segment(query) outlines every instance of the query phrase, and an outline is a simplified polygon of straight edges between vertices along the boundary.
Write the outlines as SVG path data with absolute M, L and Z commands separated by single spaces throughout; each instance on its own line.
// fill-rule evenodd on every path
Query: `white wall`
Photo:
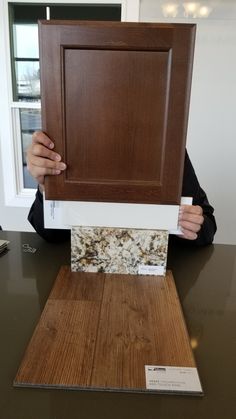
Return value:
M 22 207 L 19 208 L 11 206 L 6 206 L 4 200 L 4 190 L 3 179 L 2 166 L 0 162 L 0 224 L 4 230 L 26 231 L 34 231 L 27 220 L 27 216 L 29 211 L 29 206 L 28 208 Z M 1 158 L 0 161 L 1 163 Z
M 198 32 L 194 71 L 191 107 L 190 111 L 188 147 L 201 182 L 207 190 L 210 198 L 214 204 L 218 226 L 215 242 L 236 244 L 236 127 L 235 121 L 236 117 L 236 21 L 212 21 L 207 24 L 202 24 Z
M 215 239 L 216 243 L 236 244 L 236 115 L 236 5 L 233 1 L 217 2 L 202 1 L 201 3 L 216 5 L 208 19 L 192 19 L 191 22 L 197 23 L 197 31 L 194 64 L 187 147 L 201 185 L 207 192 L 209 200 L 215 208 L 215 214 L 218 226 L 218 230 Z M 155 0 L 141 0 L 140 21 L 165 21 L 161 16 L 161 7 L 162 1 Z M 182 22 L 188 22 L 188 20 L 174 18 L 167 21 Z

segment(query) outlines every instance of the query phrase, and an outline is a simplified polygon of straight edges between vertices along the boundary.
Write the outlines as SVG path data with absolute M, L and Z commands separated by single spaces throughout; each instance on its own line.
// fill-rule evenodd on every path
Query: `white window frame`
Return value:
M 35 189 L 24 188 L 23 183 L 22 158 L 21 133 L 20 130 L 20 118 L 19 113 L 21 108 L 40 109 L 40 103 L 18 102 L 13 102 L 12 89 L 11 64 L 9 32 L 9 27 L 8 4 L 11 3 L 35 3 L 43 3 L 39 0 L 0 0 L 0 55 L 1 59 L 0 68 L 0 142 L 1 159 L 0 162 L 2 167 L 4 190 L 4 198 L 6 206 L 23 207 L 30 207 L 35 194 Z M 69 0 L 68 3 L 82 4 L 113 4 L 121 4 L 121 21 L 139 21 L 140 0 Z M 66 5 L 67 0 L 48 0 L 44 2 L 50 4 L 61 3 Z

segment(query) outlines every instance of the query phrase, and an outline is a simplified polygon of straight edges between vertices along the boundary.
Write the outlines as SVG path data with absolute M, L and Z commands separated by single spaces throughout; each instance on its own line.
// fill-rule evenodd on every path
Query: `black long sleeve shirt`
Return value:
M 198 205 L 202 207 L 203 211 L 204 221 L 200 231 L 199 231 L 197 239 L 193 241 L 184 239 L 174 236 L 170 237 L 170 242 L 184 241 L 190 245 L 206 245 L 212 243 L 216 229 L 216 224 L 214 214 L 213 216 L 214 211 L 213 207 L 209 204 L 208 199 L 206 194 L 200 185 L 188 155 L 186 151 L 182 190 L 182 196 L 188 196 L 193 197 L 193 205 Z M 46 240 L 52 242 L 62 242 L 70 239 L 70 230 L 56 229 L 48 229 L 44 228 L 43 199 L 41 192 L 37 190 L 35 201 L 33 203 L 28 216 L 29 221 L 39 235 L 41 236 Z

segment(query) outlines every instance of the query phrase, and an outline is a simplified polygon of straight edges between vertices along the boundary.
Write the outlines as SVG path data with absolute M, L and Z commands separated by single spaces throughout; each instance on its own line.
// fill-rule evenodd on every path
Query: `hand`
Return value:
M 31 175 L 36 179 L 39 184 L 41 191 L 44 187 L 45 175 L 58 175 L 62 171 L 66 169 L 65 163 L 61 162 L 61 156 L 57 153 L 51 150 L 54 148 L 54 144 L 47 135 L 40 131 L 36 131 L 32 137 L 32 143 L 29 147 L 27 151 L 27 167 Z
M 193 240 L 197 239 L 197 234 L 200 230 L 203 223 L 204 222 L 203 211 L 201 207 L 197 205 L 196 206 L 190 205 L 182 205 L 181 207 L 180 205 L 179 218 L 179 225 L 181 229 L 183 234 L 178 237 L 184 238 L 189 240 Z

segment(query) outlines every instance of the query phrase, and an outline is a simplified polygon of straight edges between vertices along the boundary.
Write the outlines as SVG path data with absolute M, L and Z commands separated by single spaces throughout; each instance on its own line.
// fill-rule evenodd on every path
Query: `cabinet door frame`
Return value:
M 71 200 L 101 202 L 118 202 L 152 204 L 178 205 L 181 197 L 187 127 L 195 37 L 195 24 L 161 24 L 105 22 L 100 23 L 88 22 L 69 22 L 63 21 L 51 22 L 41 21 L 40 26 L 42 93 L 43 112 L 42 116 L 43 128 L 51 138 L 55 139 L 56 148 L 70 168 L 59 176 L 46 178 L 46 199 Z M 76 88 L 81 82 L 80 95 L 83 85 L 74 69 L 69 77 L 65 75 L 70 67 L 81 69 L 83 81 L 86 85 L 87 76 L 86 69 L 82 70 L 84 63 L 88 56 L 88 72 L 92 68 L 92 79 L 94 76 L 92 63 L 100 63 L 108 57 L 108 66 L 103 69 L 104 77 L 115 81 L 116 77 L 111 70 L 113 58 L 116 54 L 121 61 L 125 53 L 127 57 L 127 67 L 134 62 L 132 55 L 138 53 L 141 64 L 152 55 L 150 71 L 142 74 L 152 74 L 153 86 L 159 76 L 164 82 L 163 92 L 156 86 L 152 101 L 147 100 L 149 111 L 152 115 L 150 123 L 154 123 L 158 111 L 163 112 L 162 121 L 151 133 L 151 144 L 160 142 L 159 153 L 149 153 L 150 160 L 146 159 L 146 166 L 143 170 L 143 177 L 137 178 L 128 175 L 124 181 L 120 170 L 117 178 L 111 173 L 107 176 L 93 169 L 87 177 L 77 169 L 78 176 L 73 174 L 77 159 L 67 160 L 66 156 L 72 155 L 73 148 L 78 156 L 88 138 L 93 142 L 94 132 L 88 135 L 90 124 L 86 123 L 85 135 L 77 121 L 78 115 L 77 108 L 84 102 L 79 102 L 76 95 L 72 106 L 67 109 L 68 103 L 66 99 L 68 86 L 73 97 L 73 82 Z M 154 158 L 157 162 L 158 174 L 149 176 L 149 163 L 153 166 Z M 147 122 L 138 143 L 139 151 L 142 138 L 150 131 Z M 91 98 L 93 94 L 88 83 L 85 102 L 88 110 L 87 97 Z M 134 104 L 135 88 L 131 92 L 131 111 Z M 103 73 L 96 78 L 96 88 L 103 79 Z M 67 126 L 71 126 L 76 135 L 68 135 Z M 131 131 L 140 129 L 139 120 L 135 119 L 138 124 L 131 127 Z M 129 139 L 122 124 L 122 134 L 128 143 Z M 165 56 L 165 65 L 159 65 L 159 57 Z M 99 130 L 95 134 L 101 137 L 108 132 L 102 127 L 102 136 Z M 147 94 L 141 86 L 142 94 L 139 96 L 146 100 Z M 79 142 L 79 129 L 85 142 Z M 122 66 L 122 74 L 125 80 L 126 67 Z M 101 101 L 94 110 L 95 119 Z M 119 165 L 123 166 L 123 154 L 119 159 Z M 72 142 L 71 150 L 68 151 L 69 137 Z M 74 114 L 69 123 L 66 115 Z M 93 166 L 97 159 L 93 158 L 89 165 Z M 99 88 L 102 100 L 105 92 Z M 89 158 L 90 151 L 86 150 L 85 155 Z M 122 98 L 117 109 L 122 108 Z M 141 120 L 144 112 L 139 110 Z M 109 134 L 114 133 L 111 126 Z M 107 142 L 109 150 L 112 143 Z M 79 150 L 74 146 L 78 142 Z M 78 61 L 73 62 L 74 55 Z M 100 141 L 97 151 L 100 152 Z M 121 119 L 121 111 L 117 119 Z M 106 146 L 104 156 L 106 162 Z M 154 104 L 155 112 L 151 109 Z M 100 54 L 101 58 L 95 58 Z

